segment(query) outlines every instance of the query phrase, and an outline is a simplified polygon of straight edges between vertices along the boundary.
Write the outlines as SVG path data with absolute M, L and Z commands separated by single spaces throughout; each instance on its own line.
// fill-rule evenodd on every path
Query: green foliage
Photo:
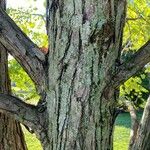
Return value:
M 38 96 L 36 92 L 35 87 L 33 83 L 29 77 L 23 69 L 16 60 L 13 59 L 9 61 L 9 72 L 11 80 L 12 86 L 12 92 L 19 97 L 20 97 L 26 100 L 37 99 L 38 99 Z
M 47 47 L 48 43 L 45 26 L 45 16 L 41 14 L 36 14 L 36 8 L 30 8 L 27 10 L 26 10 L 22 8 L 16 9 L 14 9 L 10 8 L 12 9 L 7 9 L 7 11 L 12 18 L 23 31 L 24 32 L 40 47 Z M 32 101 L 32 103 L 36 103 L 35 99 L 38 100 L 39 98 L 39 96 L 37 95 L 35 87 L 32 81 L 23 69 L 17 62 L 16 60 L 12 59 L 9 62 L 9 70 L 10 76 L 12 83 L 12 92 L 19 97 L 20 97 L 23 99 Z
M 126 25 L 124 29 L 124 45 L 126 45 L 125 50 L 129 48 L 133 50 L 133 49 L 136 50 L 141 47 L 144 43 L 150 39 L 150 4 L 149 0 L 128 0 L 128 7 L 127 14 Z
M 46 33 L 45 22 L 46 21 L 45 18 L 46 18 L 45 15 L 41 14 L 37 14 L 36 10 L 38 9 L 34 8 L 31 8 L 31 6 L 28 10 L 21 8 L 15 9 L 11 8 L 7 9 L 7 11 L 8 13 L 17 24 L 33 41 L 35 43 L 40 47 L 46 47 L 48 46 L 48 42 Z
M 134 53 L 146 42 L 150 39 L 150 2 L 147 0 L 142 0 L 144 1 L 138 0 L 128 0 L 128 5 L 126 23 L 124 30 L 123 48 L 122 55 L 122 61 L 129 60 Z M 150 86 L 149 82 L 150 78 L 148 74 L 149 74 L 150 70 L 150 66 L 149 68 L 148 65 L 144 68 L 144 70 L 140 72 L 123 84 L 120 89 L 120 99 L 123 100 L 125 99 L 130 100 L 134 103 L 136 107 L 138 107 L 143 106 L 149 94 Z
M 130 100 L 131 100 L 136 107 L 143 107 L 143 105 L 147 99 L 150 93 L 149 92 L 150 85 L 149 83 L 149 79 L 150 79 L 147 73 L 143 72 L 144 73 L 138 73 L 140 74 L 136 76 L 131 78 L 127 81 L 120 87 L 120 99 L 125 100 L 125 99 Z
M 22 126 L 25 137 L 26 142 L 28 150 L 34 150 L 34 149 L 38 150 L 42 150 L 42 147 L 39 140 L 36 138 L 35 134 L 32 134 L 29 132 Z

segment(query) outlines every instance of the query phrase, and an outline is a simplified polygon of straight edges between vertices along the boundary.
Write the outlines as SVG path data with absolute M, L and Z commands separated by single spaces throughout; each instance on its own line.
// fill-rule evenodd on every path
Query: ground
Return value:
M 127 150 L 128 148 L 129 139 L 130 135 L 130 117 L 129 113 L 124 113 L 120 114 L 117 118 L 115 127 L 114 140 L 114 150 Z
M 129 113 L 123 113 L 121 114 L 117 117 L 116 122 L 114 137 L 114 150 L 126 150 L 128 149 L 128 145 L 130 133 L 130 117 Z M 39 141 L 36 138 L 34 134 L 30 134 L 25 128 L 23 128 L 25 135 L 26 140 L 28 148 L 28 150 L 32 150 L 36 149 L 37 150 L 41 150 L 41 146 Z M 139 113 L 139 116 L 141 116 L 141 113 Z

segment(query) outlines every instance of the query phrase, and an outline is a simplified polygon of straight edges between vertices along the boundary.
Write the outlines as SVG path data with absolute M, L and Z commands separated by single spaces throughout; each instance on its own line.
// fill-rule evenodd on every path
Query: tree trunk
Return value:
M 124 23 L 126 3 L 125 1 L 119 1 L 116 3 L 108 1 L 107 2 L 101 1 L 86 1 L 80 0 L 74 1 L 48 1 L 47 13 L 48 17 L 47 28 L 49 36 L 49 41 L 50 45 L 49 50 L 49 57 L 48 80 L 49 82 L 47 96 L 47 106 L 49 123 L 48 128 L 49 144 L 42 144 L 47 149 L 64 149 L 68 150 L 72 149 L 91 150 L 109 150 L 113 149 L 113 136 L 116 98 L 117 95 L 112 85 L 110 85 L 110 80 L 116 71 L 116 67 L 115 66 L 120 53 L 122 42 L 122 34 Z
M 27 149 L 24 137 L 20 124 L 16 121 L 5 112 L 3 111 L 1 111 L 0 116 L 0 149 L 3 150 L 25 150 Z M 1 44 L 0 47 L 0 92 L 6 94 L 10 93 L 10 81 L 8 75 L 8 66 L 7 61 L 8 63 L 7 57 L 7 53 L 5 49 Z
M 1 110 L 0 117 L 0 149 L 3 150 L 26 150 L 27 148 L 25 142 L 24 137 L 20 124 L 16 121 L 12 117 L 8 116 L 6 112 L 2 112 Z M 7 53 L 5 49 L 1 44 L 0 47 L 0 92 L 6 94 L 10 93 L 10 81 L 8 75 L 8 70 L 7 57 Z
M 20 124 L 11 117 L 5 112 L 1 111 L 0 114 L 0 150 L 25 150 L 27 149 L 26 144 L 24 138 L 24 137 Z M 0 93 L 9 94 L 11 93 L 11 87 L 8 72 L 8 61 L 7 52 L 3 45 L 0 42 Z M 5 8 L 5 1 L 3 0 L 0 1 L 0 6 L 4 8 Z
M 134 142 L 134 144 L 132 148 L 132 150 L 150 150 L 150 142 L 149 144 L 150 136 L 150 95 L 149 97 L 146 104 L 144 111 L 139 128 L 137 132 L 136 138 Z

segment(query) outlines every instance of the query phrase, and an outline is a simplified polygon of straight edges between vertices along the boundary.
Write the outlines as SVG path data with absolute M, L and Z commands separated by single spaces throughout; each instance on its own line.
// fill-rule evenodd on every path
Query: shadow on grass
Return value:
M 130 115 L 128 112 L 124 112 L 124 113 L 119 114 L 117 118 L 116 117 L 115 125 L 118 126 L 123 126 L 127 128 L 130 128 L 131 124 L 131 120 Z M 138 112 L 138 114 L 137 114 L 139 119 L 139 121 L 141 117 L 143 112 Z

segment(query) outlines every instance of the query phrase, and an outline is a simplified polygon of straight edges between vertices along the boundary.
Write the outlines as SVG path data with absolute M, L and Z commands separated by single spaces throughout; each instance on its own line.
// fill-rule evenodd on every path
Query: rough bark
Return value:
M 17 120 L 22 123 L 36 130 L 40 125 L 40 118 L 41 120 L 43 119 L 39 117 L 41 116 L 40 115 L 36 106 L 28 104 L 24 102 L 18 98 L 17 98 L 13 96 L 11 96 L 7 94 L 0 94 L 0 108 L 5 111 L 6 111 L 16 118 L 16 120 Z
M 17 106 L 20 108 L 20 102 L 26 114 L 28 108 L 31 116 L 35 116 L 35 118 L 31 118 L 36 120 L 42 124 L 40 128 L 37 123 L 37 128 L 26 121 L 29 115 L 25 115 L 27 118 L 23 117 L 23 121 L 34 130 L 40 139 L 44 149 L 47 150 L 54 149 L 52 150 L 63 149 L 68 150 L 72 149 L 109 150 L 113 149 L 113 128 L 116 115 L 115 109 L 116 99 L 118 98 L 117 87 L 123 82 L 133 75 L 137 71 L 145 65 L 149 57 L 145 52 L 145 48 L 139 52 L 142 56 L 142 60 L 137 54 L 130 63 L 126 62 L 120 65 L 120 55 L 122 48 L 122 36 L 125 19 L 126 5 L 126 0 L 108 0 L 110 1 L 96 0 L 93 1 L 89 0 L 75 0 L 71 1 L 67 0 L 47 0 L 47 29 L 49 37 L 49 46 L 48 63 L 44 64 L 46 58 L 37 56 L 29 45 L 32 44 L 27 38 L 7 15 L 3 10 L 0 10 L 0 20 L 2 31 L 2 36 L 0 36 L 0 41 L 17 60 L 22 64 L 37 86 L 46 96 L 44 98 L 47 109 L 39 112 L 38 106 L 30 106 L 23 103 L 17 98 L 13 98 L 7 95 L 0 95 L 1 99 L 6 99 L 0 103 L 0 108 L 3 108 L 14 116 L 19 116 L 15 118 L 21 122 L 19 113 L 15 114 Z M 11 107 L 4 102 L 12 103 L 13 107 Z M 137 61 L 139 67 L 134 67 Z M 149 52 L 145 44 L 146 50 L 149 54 Z M 44 75 L 40 79 L 42 72 Z M 17 100 L 17 105 L 13 102 Z M 10 34 L 6 34 L 7 30 Z
M 41 112 L 41 110 L 39 113 L 39 108 L 36 106 L 28 104 L 24 102 L 20 99 L 16 97 L 6 94 L 0 94 L 0 109 L 5 112 L 7 112 L 8 115 L 11 116 L 24 125 L 30 130 L 28 131 L 32 131 L 32 133 L 34 132 L 36 134 L 37 138 L 41 140 L 41 142 L 45 142 L 45 141 L 47 137 L 47 122 L 46 115 L 45 111 Z
M 27 149 L 23 133 L 20 125 L 14 118 L 9 116 L 6 112 L 4 113 L 1 109 L 0 114 L 0 149 L 3 150 L 25 150 Z M 0 44 L 0 93 L 9 94 L 11 93 L 11 87 L 8 72 L 8 58 L 6 49 Z M 0 7 L 3 7 L 1 8 L 6 9 L 6 1 L 4 0 L 0 0 Z
M 149 97 L 146 104 L 142 118 L 137 132 L 136 138 L 134 142 L 134 145 L 132 146 L 132 150 L 149 150 L 150 148 L 149 139 L 150 141 L 150 95 Z
M 106 1 L 100 0 L 90 1 L 78 0 L 68 1 L 60 0 L 62 1 L 49 0 L 47 9 L 48 17 L 47 28 L 49 35 L 49 41 L 50 45 L 49 50 L 49 91 L 47 94 L 47 102 L 49 125 L 49 145 L 44 145 L 46 149 L 86 149 L 92 150 L 96 149 L 100 150 L 109 149 L 113 149 L 112 141 L 113 137 L 112 136 L 113 132 L 116 97 L 115 89 L 111 86 L 107 86 L 110 82 L 110 80 L 116 71 L 116 63 L 120 54 L 122 42 L 122 35 L 124 23 L 126 6 L 126 1 Z
M 1 124 L 0 125 L 0 149 L 7 150 L 26 150 L 26 146 L 20 124 L 13 119 L 15 118 L 10 117 L 5 111 L 5 113 L 1 110 L 0 116 L 0 120 Z M 1 45 L 0 48 L 0 92 L 9 94 L 10 92 L 10 84 L 8 76 L 7 59 L 7 54 L 5 49 L 2 49 Z

